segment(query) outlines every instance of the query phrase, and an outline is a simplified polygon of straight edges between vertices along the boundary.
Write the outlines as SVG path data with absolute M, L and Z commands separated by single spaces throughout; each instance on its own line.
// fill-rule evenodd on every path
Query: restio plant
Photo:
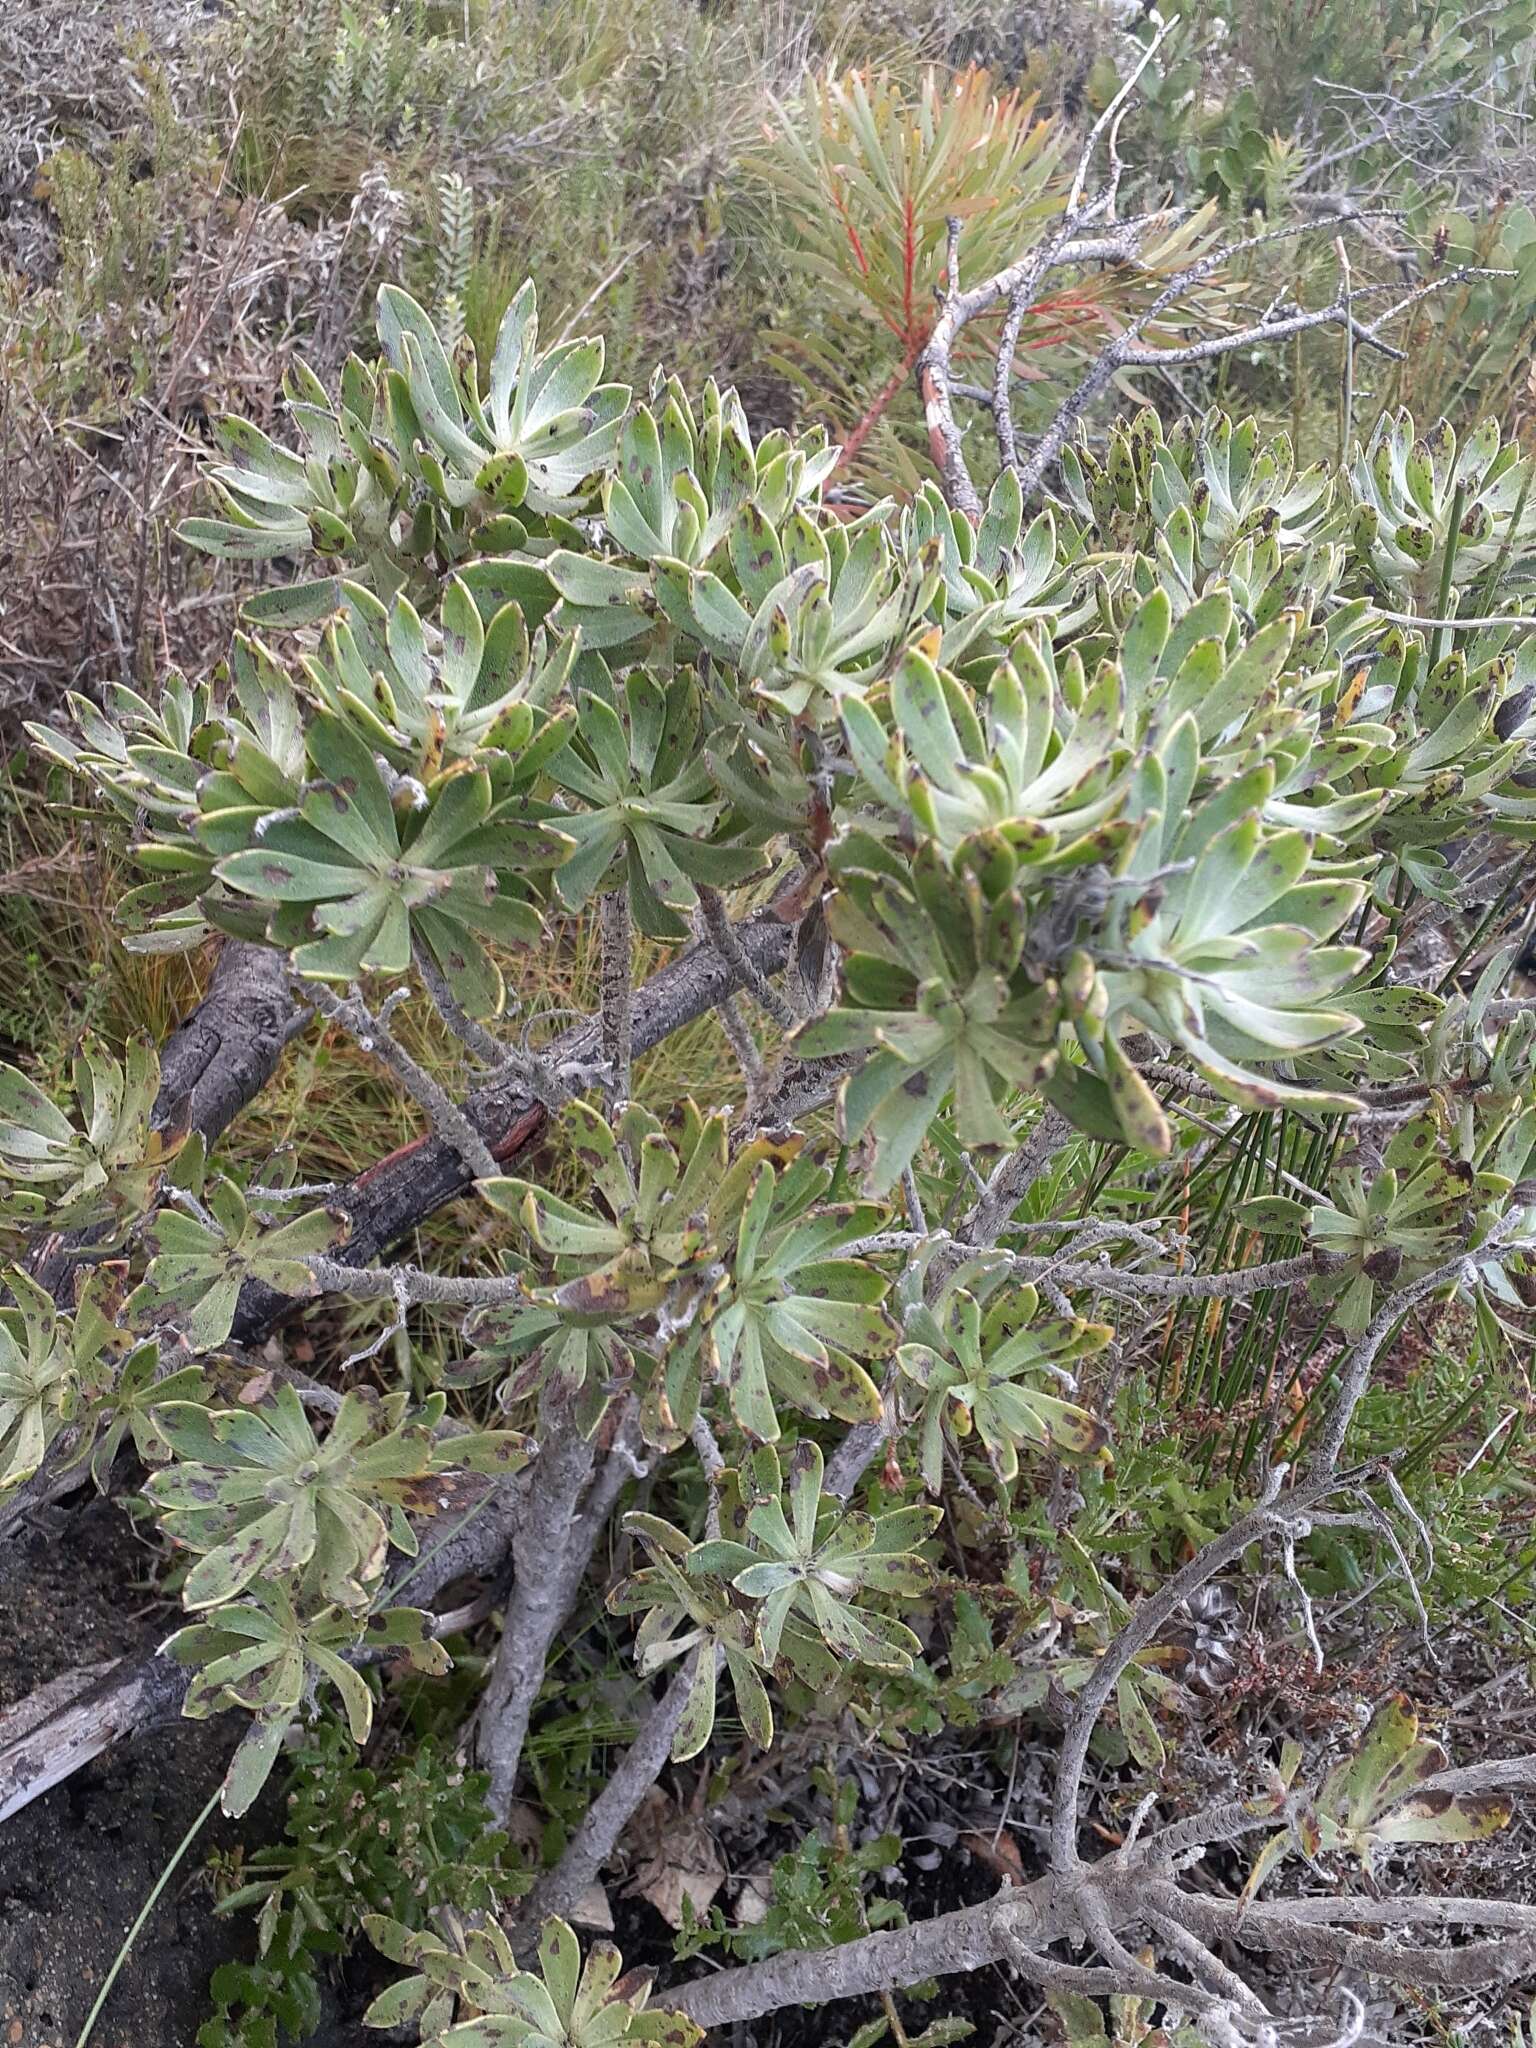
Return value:
M 1058 217 L 1070 172 L 1069 131 L 1058 117 L 1038 114 L 1036 96 L 973 64 L 956 73 L 931 65 L 913 82 L 903 72 L 833 71 L 807 77 L 797 99 L 774 105 L 748 167 L 772 199 L 791 278 L 803 282 L 815 318 L 775 337 L 777 364 L 844 436 L 839 469 L 914 482 L 924 473 L 905 396 L 936 317 L 936 293 L 954 285 L 947 272 L 950 233 L 965 282 L 1001 269 L 1045 242 Z M 1019 378 L 1025 389 L 1049 393 L 1134 309 L 1150 305 L 1162 280 L 1212 247 L 1217 209 L 1207 205 L 1165 215 L 1133 272 L 1106 266 L 1041 293 L 1025 315 Z M 996 350 L 978 337 L 972 353 L 977 374 L 991 382 Z M 1223 286 L 1214 280 L 1207 296 L 1219 299 Z
M 253 1179 L 215 1119 L 160 1101 L 152 1051 L 82 1047 L 67 1104 L 0 1072 L 0 1159 L 9 1221 L 51 1232 L 51 1284 L 15 1268 L 0 1325 L 0 1487 L 43 1489 L 84 1461 L 110 1487 L 133 1452 L 189 1618 L 166 1647 L 189 1672 L 186 1711 L 250 1716 L 224 1795 L 243 1813 L 324 1686 L 361 1745 L 389 1678 L 447 1671 L 433 1592 L 471 1568 L 510 1588 L 473 1735 L 495 1820 L 509 1815 L 545 1670 L 624 1484 L 647 1471 L 602 1626 L 632 1636 L 640 1683 L 667 1674 L 628 1759 L 507 1925 L 444 1886 L 426 1914 L 369 1919 L 379 1949 L 404 1971 L 368 2017 L 450 2048 L 694 2041 L 703 2026 L 823 1994 L 790 1978 L 732 2007 L 734 1977 L 654 1990 L 563 1919 L 661 1767 L 718 1741 L 721 1672 L 748 1749 L 832 1710 L 864 1726 L 932 1673 L 970 1554 L 1019 1528 L 1059 1474 L 1051 1544 L 1007 1566 L 1021 1629 L 1059 1587 L 1046 1652 L 980 1660 L 973 1695 L 1067 1703 L 1047 1891 L 974 1937 L 1065 1998 L 1076 1980 L 1050 1944 L 1146 1914 L 1160 1962 L 1122 1988 L 1198 2024 L 1231 1990 L 1189 1956 L 1214 1934 L 1149 1841 L 1100 1866 L 1079 1862 L 1077 1814 L 1089 1738 L 1154 1778 L 1169 1767 L 1156 1719 L 1178 1701 L 1153 1635 L 1071 1534 L 1071 1508 L 1114 1483 L 1113 1396 L 1149 1318 L 1307 1287 L 1337 1327 L 1330 1378 L 1302 1432 L 1304 1483 L 1271 1485 L 1206 1573 L 1277 1531 L 1291 1557 L 1332 1488 L 1376 1481 L 1339 1464 L 1377 1354 L 1409 1308 L 1459 1296 L 1494 1331 L 1527 1317 L 1536 1237 L 1536 1040 L 1507 998 L 1506 912 L 1536 830 L 1536 530 L 1527 459 L 1497 434 L 1387 420 L 1344 465 L 1298 472 L 1290 447 L 1218 412 L 1168 428 L 1146 411 L 1064 454 L 1057 493 L 1033 508 L 1004 467 L 974 524 L 929 484 L 906 507 L 829 504 L 835 453 L 819 436 L 755 435 L 733 392 L 605 383 L 600 341 L 542 342 L 528 284 L 483 366 L 395 286 L 380 293 L 378 360 L 349 359 L 334 392 L 300 365 L 289 380 L 294 446 L 226 421 L 209 471 L 222 513 L 183 529 L 194 546 L 301 571 L 252 595 L 225 666 L 146 696 L 125 685 L 32 736 L 143 871 L 119 910 L 132 948 L 244 947 L 391 1067 L 431 1132 L 341 1187 Z M 1292 1846 L 1377 1859 L 1406 1841 L 1462 1841 L 1508 1816 L 1436 1790 L 1443 1764 L 1400 1715 L 1284 1821 L 1255 1878 Z M 279 1341 L 251 1354 L 282 1313 L 323 1293 L 468 1323 L 442 1386 L 407 1341 L 307 1375 Z M 1237 1213 L 1251 1255 L 1230 1260 L 1176 1229 L 1181 1184 L 1237 1131 L 1263 1160 L 1298 1122 L 1333 1145 L 1318 1186 L 1289 1171 Z M 732 1100 L 641 1100 L 645 1051 L 718 1007 L 742 1068 Z M 521 1011 L 521 971 L 588 918 L 601 931 L 601 1014 L 562 1031 Z M 430 1270 L 381 1258 L 424 1214 L 463 1193 L 477 1209 L 473 1268 Z M 422 998 L 459 1043 L 476 1085 L 425 1072 L 390 1029 L 401 1001 Z M 1466 906 L 1460 847 L 1490 849 L 1506 892 L 1455 958 L 1424 938 Z M 956 1966 L 917 1942 L 905 1984 Z M 671 958 L 637 990 L 637 934 Z M 1113 1170 L 1134 1201 L 1081 1205 Z

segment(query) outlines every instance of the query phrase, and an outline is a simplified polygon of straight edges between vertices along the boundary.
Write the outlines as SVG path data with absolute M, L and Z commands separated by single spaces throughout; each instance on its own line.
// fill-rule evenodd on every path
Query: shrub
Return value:
M 1520 1762 L 1454 1769 L 1392 1683 L 1365 1724 L 1336 1698 L 1330 1756 L 1289 1696 L 1279 1758 L 1233 1717 L 1215 1723 L 1243 1782 L 1214 1803 L 1170 1736 L 1237 1665 L 1228 1577 L 1269 1557 L 1279 1624 L 1324 1674 L 1326 1599 L 1351 1560 L 1428 1631 L 1441 1588 L 1409 1470 L 1464 1419 L 1454 1406 L 1395 1438 L 1380 1403 L 1416 1314 L 1501 1375 L 1527 1324 L 1536 1238 L 1536 1027 L 1512 987 L 1536 828 L 1530 461 L 1499 431 L 1385 416 L 1337 462 L 1307 466 L 1254 419 L 1098 415 L 1117 373 L 1198 364 L 1328 327 L 1375 348 L 1442 285 L 1194 327 L 1206 280 L 1261 238 L 1224 242 L 1168 271 L 1163 215 L 1110 218 L 1119 171 L 1094 172 L 1099 132 L 1081 153 L 1047 233 L 1014 218 L 978 278 L 949 277 L 913 364 L 938 480 L 859 510 L 841 501 L 826 437 L 755 430 L 737 393 L 657 374 L 637 401 L 592 339 L 542 334 L 531 282 L 512 295 L 486 363 L 395 283 L 378 293 L 376 355 L 289 369 L 287 428 L 221 421 L 190 545 L 267 575 L 213 672 L 117 686 L 31 737 L 143 875 L 117 906 L 128 949 L 166 957 L 223 944 L 204 1008 L 164 1046 L 87 1044 L 57 1089 L 0 1068 L 0 1170 L 18 1256 L 0 1329 L 0 1463 L 6 1515 L 138 1459 L 137 1512 L 188 1615 L 155 1678 L 87 1701 L 120 1735 L 164 1697 L 241 1722 L 222 1802 L 245 1815 L 324 1690 L 361 1749 L 391 1677 L 449 1675 L 449 1642 L 489 1617 L 446 1600 L 466 1576 L 510 1586 L 467 1726 L 496 1830 L 536 1779 L 550 1822 L 526 1899 L 495 1843 L 418 1852 L 404 1893 L 371 1855 L 324 1918 L 398 1966 L 368 2016 L 448 2047 L 691 2040 L 794 2004 L 872 1994 L 900 2040 L 896 1992 L 999 1961 L 1042 1989 L 1081 2038 L 1147 2012 L 1172 2040 L 1260 2038 L 1280 1973 L 1225 1963 L 1226 1944 L 1458 1994 L 1504 1985 L 1526 1965 L 1536 1910 L 1379 1882 L 1404 1848 L 1484 1844 L 1508 1822 Z M 870 1843 L 786 1852 L 755 1964 L 660 1988 L 568 1921 L 670 1759 L 739 1788 L 792 1737 L 899 1742 L 1022 1721 L 1050 1756 L 1038 1863 L 995 1899 L 881 1932 Z M 394 1078 L 425 1127 L 402 1149 L 316 1184 L 226 1135 L 306 1029 L 344 1034 Z M 1102 257 L 1102 227 L 1131 278 L 1124 316 L 1020 451 L 1006 394 L 1028 296 Z M 633 1741 L 579 1787 L 538 1759 L 620 1650 L 633 1656 Z M 298 1867 L 333 1867 L 331 1831 L 300 1828 L 262 1882 L 268 1954 L 218 1998 L 305 2021 L 313 2000 L 269 1955 Z M 985 475 L 956 416 L 965 333 L 1003 307 Z M 359 1351 L 257 1343 L 324 1296 L 388 1311 Z M 596 1014 L 535 1019 L 542 955 L 580 941 L 597 957 Z M 645 1058 L 712 1012 L 735 1064 L 658 1095 Z M 481 1784 L 388 1795 L 469 1836 Z M 27 1713 L 20 1788 L 59 1776 L 59 1722 Z M 427 1264 L 387 1256 L 420 1222 L 464 1198 Z M 1328 1880 L 1307 1896 L 1258 1894 L 1295 1849 Z M 1357 1936 L 1355 1924 L 1489 1933 L 1415 1948 Z M 983 130 L 1023 149 L 1014 110 L 987 107 Z M 1197 1888 L 1189 1856 L 1220 1844 L 1231 1859 Z

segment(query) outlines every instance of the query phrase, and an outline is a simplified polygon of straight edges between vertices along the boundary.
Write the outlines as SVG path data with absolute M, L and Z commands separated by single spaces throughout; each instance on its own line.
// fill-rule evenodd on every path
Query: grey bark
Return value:
M 565 1915 L 598 1876 L 639 1805 L 664 1768 L 688 1700 L 699 1651 L 694 1650 L 675 1673 L 663 1694 L 653 1701 L 628 1751 L 592 1804 L 557 1865 L 542 1877 L 519 1915 L 519 1925 L 531 1940 L 550 1915 Z
M 439 1137 L 420 1139 L 359 1174 L 332 1204 L 348 1215 L 352 1233 L 338 1256 L 345 1265 L 368 1265 L 435 1211 L 468 1189 L 472 1178 L 452 1146 Z M 635 992 L 632 1021 L 634 1054 L 641 1055 L 705 1013 L 739 985 L 735 971 L 709 946 L 690 948 Z M 499 1078 L 472 1092 L 462 1107 L 500 1165 L 505 1166 L 543 1132 L 547 1113 L 532 1092 L 519 1082 Z M 744 921 L 738 928 L 743 946 L 759 973 L 780 973 L 788 958 L 792 930 L 769 909 Z M 296 1302 L 254 1282 L 243 1289 L 232 1337 L 236 1343 L 258 1343 Z M 555 1069 L 570 1061 L 591 1063 L 600 1056 L 601 1022 L 593 1017 L 571 1028 L 543 1051 L 544 1064 Z
M 501 1640 L 475 1720 L 475 1749 L 490 1778 L 486 1803 L 497 1823 L 505 1826 L 513 1799 L 520 1759 L 534 1705 L 545 1678 L 551 1646 L 573 1606 L 598 1534 L 579 1513 L 579 1504 L 593 1472 L 595 1448 L 576 1428 L 566 1396 L 547 1388 L 540 1409 L 538 1432 L 540 1448 L 518 1534 L 514 1582 L 507 1603 Z
M 707 2029 L 750 2020 L 791 2005 L 819 2006 L 831 2001 L 906 1987 L 936 1976 L 973 1972 L 1012 1954 L 1009 1938 L 1030 1948 L 1042 1947 L 1074 1928 L 1070 1886 L 1051 1875 L 1026 1887 L 1005 1891 L 991 1901 L 897 1929 L 876 1933 L 832 1949 L 790 1952 L 722 1973 L 658 1996 L 655 2003 L 682 2012 Z
M 124 1667 L 122 1661 L 63 1676 L 24 1699 L 0 1719 L 0 1823 L 91 1762 L 128 1733 L 137 1734 L 175 1720 L 185 1696 L 190 1674 L 156 1656 Z

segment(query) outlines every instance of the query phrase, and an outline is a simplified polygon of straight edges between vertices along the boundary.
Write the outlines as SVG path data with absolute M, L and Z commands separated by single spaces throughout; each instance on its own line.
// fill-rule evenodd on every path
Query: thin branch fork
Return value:
M 1391 1979 L 1461 1988 L 1513 1980 L 1536 1960 L 1536 1909 L 1504 1902 L 1327 1899 L 1250 1905 L 1185 1892 L 1172 1878 L 1176 1856 L 1238 1832 L 1225 1806 L 1088 1866 L 1077 1855 L 1077 1803 L 1089 1738 L 1123 1671 L 1181 1604 L 1256 1539 L 1302 1525 L 1331 1491 L 1364 1475 L 1326 1473 L 1281 1496 L 1278 1472 L 1260 1503 L 1139 1606 L 1075 1699 L 1062 1742 L 1052 1822 L 1050 1874 L 984 1904 L 894 1931 L 871 1935 L 828 1952 L 786 1954 L 666 1993 L 666 2002 L 709 2028 L 747 2021 L 792 2004 L 813 2004 L 901 1987 L 1006 1960 L 1038 1984 L 1096 1995 L 1137 1987 L 1193 2013 L 1240 2012 L 1262 2017 L 1262 2009 L 1208 1945 L 1234 1937 L 1249 1945 L 1298 1952 Z M 1507 1937 L 1445 1949 L 1414 1949 L 1348 1932 L 1354 1926 L 1483 1926 Z M 1196 1977 L 1192 1985 L 1143 1968 L 1118 1936 L 1136 1925 L 1152 1928 Z M 1053 1943 L 1066 1936 L 1087 1936 L 1107 1960 L 1106 1969 L 1078 1969 L 1046 1954 Z
M 753 998 L 766 1015 L 784 1032 L 792 1031 L 800 1020 L 796 1010 L 787 998 L 749 958 L 736 928 L 732 925 L 720 892 L 701 883 L 697 887 L 702 925 L 709 942 L 729 966 L 740 984 Z
M 1186 1926 L 1194 1925 L 1205 1940 L 1234 1940 L 1244 1947 L 1288 1952 L 1331 1967 L 1357 1969 L 1424 1986 L 1462 1991 L 1511 1982 L 1536 1966 L 1536 1913 L 1504 1938 L 1445 1947 L 1410 1947 L 1393 1939 L 1352 1934 L 1305 1911 L 1292 1910 L 1292 1902 L 1240 1904 L 1148 1880 L 1148 1899 L 1177 1913 Z M 1337 1901 L 1342 1919 L 1354 1917 L 1349 1909 L 1372 1901 Z M 1438 1909 L 1453 1902 L 1436 1900 L 1424 1902 Z M 1397 1924 L 1415 1919 L 1411 1912 L 1400 1915 Z M 1293 1902 L 1302 1909 L 1318 1902 Z
M 366 1266 L 442 1206 L 466 1192 L 476 1176 L 454 1145 L 435 1133 L 416 1140 L 358 1174 L 336 1198 L 336 1205 L 348 1218 L 352 1228 L 339 1264 Z M 691 947 L 634 992 L 633 1049 L 637 1057 L 703 1015 L 739 986 L 734 969 L 710 946 Z M 473 1092 L 460 1107 L 489 1150 L 498 1174 L 545 1129 L 548 1113 L 536 1095 L 523 1083 L 498 1075 Z M 793 928 L 769 907 L 734 927 L 749 958 L 764 976 L 782 972 L 789 956 Z M 232 1337 L 240 1345 L 260 1342 L 297 1301 L 260 1284 L 248 1282 L 243 1289 Z M 539 1055 L 556 1074 L 568 1065 L 590 1065 L 600 1056 L 600 1019 L 587 1018 L 556 1038 Z
M 545 1109 L 554 1112 L 570 1097 L 571 1089 L 568 1080 L 555 1073 L 540 1057 L 502 1042 L 463 1009 L 427 946 L 413 941 L 412 960 L 434 1008 L 449 1030 L 469 1054 L 492 1074 L 513 1080 L 527 1087 Z
M 597 1877 L 617 1846 L 620 1837 L 665 1766 L 691 1691 L 701 1648 L 691 1651 L 643 1719 L 632 1744 L 588 1810 L 556 1866 L 541 1878 L 519 1915 L 519 1925 L 530 1945 L 547 1917 L 566 1914 Z
M 1369 1384 L 1372 1368 L 1381 1350 L 1411 1308 L 1448 1284 L 1465 1283 L 1475 1274 L 1475 1257 L 1464 1250 L 1390 1295 L 1346 1355 L 1339 1370 L 1339 1390 L 1324 1427 L 1322 1438 L 1312 1459 L 1311 1470 L 1320 1479 L 1334 1472 L 1343 1451 L 1353 1416 Z M 1480 1250 L 1484 1257 L 1495 1250 L 1503 1237 L 1498 1231 Z
M 1085 1933 L 1112 1953 L 1127 1954 L 1118 1933 L 1144 1925 L 1168 1939 L 1186 1965 L 1208 1980 L 1208 1988 L 1145 1971 L 1131 1958 L 1131 1978 L 1189 2014 L 1241 2011 L 1263 2016 L 1250 1992 L 1238 2002 L 1227 1970 L 1205 1944 L 1235 1938 L 1248 1946 L 1297 1951 L 1394 1981 L 1461 1988 L 1511 1981 L 1531 1968 L 1533 1908 L 1465 1916 L 1467 1923 L 1498 1927 L 1506 1939 L 1431 1950 L 1348 1934 L 1324 1915 L 1380 1926 L 1406 1901 L 1306 1900 L 1250 1905 L 1188 1893 L 1159 1873 L 1146 1857 L 1116 1856 L 1067 1876 L 1058 1871 L 972 1907 L 819 1951 L 794 1951 L 664 1991 L 662 2002 L 708 2029 L 725 2028 L 795 2005 L 820 2006 L 835 2000 L 905 1988 L 936 1976 L 970 1973 L 1003 1961 L 1044 1987 L 1111 1996 L 1128 1988 L 1124 1964 L 1081 1970 L 1046 1953 L 1053 1943 Z M 1452 1901 L 1424 1900 L 1426 1911 L 1401 1918 L 1446 1926 L 1460 1918 Z
M 944 1273 L 970 1256 L 989 1255 L 1024 1284 L 1051 1282 L 1060 1287 L 1078 1287 L 1132 1300 L 1162 1301 L 1240 1299 L 1306 1282 L 1321 1270 L 1314 1253 L 1213 1273 L 1163 1273 L 1110 1264 L 1106 1256 L 1090 1261 L 1077 1254 L 1093 1245 L 1127 1241 L 1136 1249 L 1166 1256 L 1165 1246 L 1149 1243 L 1136 1226 L 1121 1223 L 1081 1225 L 1069 1246 L 1054 1254 L 1026 1255 L 992 1249 L 1006 1219 L 988 1232 L 945 1239 L 942 1233 L 914 1230 L 882 1232 L 848 1246 L 847 1255 L 862 1257 L 916 1250 L 934 1243 L 949 1256 L 935 1259 L 934 1273 Z M 422 1306 L 469 1310 L 514 1304 L 526 1299 L 526 1285 L 519 1276 L 441 1274 L 410 1266 L 358 1267 L 321 1253 L 306 1260 L 319 1291 L 362 1301 L 391 1299 L 399 1306 Z M 882 1433 L 883 1424 L 857 1425 Z M 1027 1148 L 1013 1159 L 1027 1159 Z
M 1468 270 L 1429 280 L 1399 295 L 1389 307 L 1369 322 L 1359 320 L 1353 309 L 1370 288 L 1362 285 L 1339 293 L 1327 307 L 1272 318 L 1267 316 L 1244 330 L 1230 331 L 1191 344 L 1160 349 L 1140 345 L 1145 328 L 1230 257 L 1291 232 L 1283 230 L 1233 245 L 1214 253 L 1180 273 L 1101 355 L 1061 406 L 1020 471 L 1020 488 L 1027 500 L 1035 494 L 1079 419 L 1123 368 L 1164 369 L 1212 359 L 1246 347 L 1270 344 L 1324 326 L 1347 323 L 1356 340 L 1398 360 L 1403 354 L 1381 338 L 1379 328 L 1419 301 L 1471 274 Z M 1316 224 L 1304 223 L 1293 232 L 1305 232 Z
M 1053 232 L 1015 264 L 963 292 L 955 281 L 953 255 L 938 318 L 916 366 L 932 455 L 948 502 L 972 520 L 980 519 L 983 504 L 970 474 L 954 409 L 953 353 L 963 328 L 1002 301 L 1008 306 L 989 401 L 1002 465 L 1018 470 L 1024 497 L 1032 498 L 1081 416 L 1122 369 L 1167 369 L 1210 359 L 1328 325 L 1343 324 L 1350 340 L 1399 360 L 1402 353 L 1381 337 L 1381 326 L 1424 296 L 1473 274 L 1469 269 L 1424 282 L 1405 292 L 1393 285 L 1352 286 L 1346 265 L 1336 299 L 1326 307 L 1279 316 L 1267 312 L 1256 324 L 1162 350 L 1142 345 L 1149 325 L 1234 257 L 1257 247 L 1312 231 L 1321 223 L 1307 220 L 1234 242 L 1206 255 L 1171 278 L 1149 307 L 1100 353 L 1021 464 L 1014 433 L 1009 395 L 1019 331 L 1047 273 L 1053 268 L 1096 261 L 1134 262 L 1151 227 L 1169 222 L 1166 213 L 1115 224 L 1114 209 L 1121 169 L 1115 139 L 1128 98 L 1167 30 L 1160 30 L 1116 99 L 1095 124 L 1080 159 L 1062 218 Z M 1090 200 L 1086 193 L 1093 154 L 1107 134 L 1110 160 L 1106 181 Z M 1361 320 L 1354 308 L 1372 292 L 1399 292 L 1396 302 L 1370 321 Z M 1349 217 L 1357 227 L 1386 209 L 1361 208 Z
M 476 1127 L 438 1082 L 426 1073 L 392 1034 L 387 1023 L 387 1004 L 376 1013 L 370 1009 L 355 986 L 344 1000 L 323 985 L 316 985 L 312 998 L 318 1010 L 329 1021 L 346 1029 L 363 1049 L 378 1056 L 427 1115 L 435 1132 L 456 1151 L 465 1168 L 477 1178 L 494 1178 L 497 1172 L 497 1163 Z
M 1055 1871 L 1070 1873 L 1082 1868 L 1077 1846 L 1079 1793 L 1092 1733 L 1119 1680 L 1137 1653 L 1149 1644 L 1182 1603 L 1259 1538 L 1306 1520 L 1307 1513 L 1345 1482 L 1330 1469 L 1287 1494 L 1279 1493 L 1283 1470 L 1273 1473 L 1263 1496 L 1253 1510 L 1205 1546 L 1156 1592 L 1140 1603 L 1128 1624 L 1119 1632 L 1073 1700 L 1059 1752 L 1050 1834 L 1050 1860 Z
M 952 355 L 964 326 L 1004 299 L 1017 306 L 1019 323 L 1037 295 L 1041 280 L 1054 263 L 1072 261 L 1070 228 L 1063 227 L 1017 264 L 967 292 L 956 293 L 945 302 L 916 367 L 931 451 L 948 502 L 972 520 L 979 520 L 984 509 L 965 460 L 961 432 L 953 411 Z M 1131 261 L 1138 243 L 1138 223 L 1129 224 L 1114 241 L 1115 260 Z M 1100 244 L 1095 253 L 1107 257 L 1107 246 Z
M 1106 197 L 1106 210 L 1112 214 L 1120 173 L 1120 161 L 1116 144 L 1120 122 L 1146 72 L 1177 25 L 1178 16 L 1160 23 L 1134 67 L 1093 124 L 1085 141 L 1069 193 L 1066 212 L 1075 215 L 1081 206 L 1089 172 L 1100 141 L 1107 136 L 1109 144 L 1110 183 Z
M 916 366 L 933 459 L 940 472 L 947 501 L 974 521 L 984 510 L 965 461 L 960 430 L 954 418 L 951 367 L 954 347 L 964 327 L 1005 299 L 1008 303 L 1012 341 L 1000 351 L 1000 369 L 993 390 L 993 408 L 1012 447 L 1012 423 L 1006 395 L 1019 328 L 1046 272 L 1057 265 L 1134 261 L 1147 228 L 1173 219 L 1167 212 L 1120 225 L 1114 219 L 1122 166 L 1116 146 L 1120 122 L 1144 74 L 1175 27 L 1176 20 L 1159 25 L 1127 78 L 1091 128 L 1079 157 L 1060 222 L 1036 249 L 966 292 L 959 288 L 957 227 L 951 224 L 946 284 L 937 321 Z M 1091 201 L 1086 196 L 1088 177 L 1100 145 L 1107 137 L 1108 179 Z M 1101 226 L 1110 230 L 1088 239 L 1083 230 Z M 1005 399 L 999 412 L 999 391 Z

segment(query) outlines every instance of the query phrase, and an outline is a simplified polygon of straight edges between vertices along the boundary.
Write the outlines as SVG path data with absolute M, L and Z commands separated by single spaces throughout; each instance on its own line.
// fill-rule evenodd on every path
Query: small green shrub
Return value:
M 527 1886 L 528 1879 L 507 1856 L 506 1837 L 488 1825 L 484 1776 L 461 1769 L 430 1735 L 377 1769 L 363 1767 L 343 1722 L 322 1717 L 294 1751 L 287 1779 L 282 1841 L 250 1854 L 216 1859 L 212 1865 L 219 1915 L 254 1914 L 257 1950 L 252 1962 L 222 1964 L 212 1979 L 213 2016 L 199 2030 L 199 2048 L 276 2048 L 282 2040 L 300 2040 L 322 2021 L 325 1961 L 345 1953 L 369 1914 L 381 1914 L 410 1928 L 421 1928 L 437 1910 L 494 1911 Z

